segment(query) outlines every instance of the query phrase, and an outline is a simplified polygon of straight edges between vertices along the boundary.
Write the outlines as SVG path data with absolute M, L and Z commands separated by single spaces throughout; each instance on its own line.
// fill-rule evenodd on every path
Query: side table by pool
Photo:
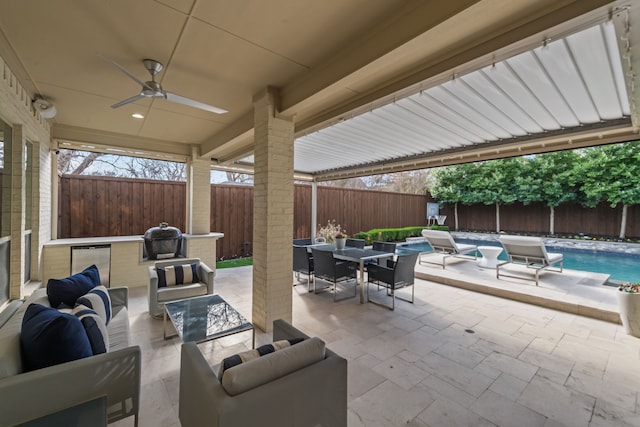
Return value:
M 199 343 L 246 331 L 252 331 L 252 348 L 255 348 L 255 333 L 253 325 L 244 318 L 241 314 L 218 295 L 214 294 L 184 299 L 165 303 L 165 308 L 163 320 L 164 338 L 169 338 L 166 333 L 166 321 L 168 316 L 182 342 L 194 341 Z
M 478 262 L 478 266 L 485 268 L 496 268 L 498 261 L 498 257 L 503 250 L 503 248 L 494 246 L 478 246 L 478 250 L 482 255 Z

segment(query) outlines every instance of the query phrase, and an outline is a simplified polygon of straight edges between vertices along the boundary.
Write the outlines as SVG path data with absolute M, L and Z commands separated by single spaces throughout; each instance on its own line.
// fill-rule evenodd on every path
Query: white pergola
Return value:
M 636 137 L 636 124 L 632 120 L 634 105 L 629 102 L 635 89 L 628 39 L 629 24 L 623 14 L 555 40 L 543 40 L 539 45 L 506 58 L 446 76 L 446 80 L 437 83 L 425 82 L 407 89 L 403 96 L 396 95 L 385 103 L 344 117 L 330 126 L 300 135 L 296 138 L 294 165 L 298 177 L 316 181 L 431 167 L 457 163 L 616 142 Z M 250 171 L 254 157 L 250 156 L 238 160 L 233 166 Z

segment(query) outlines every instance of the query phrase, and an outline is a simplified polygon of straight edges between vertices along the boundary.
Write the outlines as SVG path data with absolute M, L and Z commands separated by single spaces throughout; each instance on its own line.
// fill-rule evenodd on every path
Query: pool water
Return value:
M 627 254 L 596 251 L 590 251 L 551 247 L 547 247 L 547 252 L 562 253 L 564 257 L 563 268 L 608 274 L 610 275 L 610 280 L 623 281 L 640 282 L 640 256 L 632 254 Z M 398 246 L 397 254 L 401 254 L 405 251 L 414 251 L 427 252 L 432 250 L 431 246 L 426 242 L 422 242 Z M 473 244 L 480 246 L 491 246 L 502 247 L 498 242 L 460 239 L 455 241 L 458 243 Z M 504 250 L 497 259 L 508 260 Z M 481 257 L 479 251 L 477 256 Z

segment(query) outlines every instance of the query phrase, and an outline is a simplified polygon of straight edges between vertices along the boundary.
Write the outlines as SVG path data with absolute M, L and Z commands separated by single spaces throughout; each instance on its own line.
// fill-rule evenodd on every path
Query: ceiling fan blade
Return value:
M 139 84 L 144 88 L 151 90 L 154 90 L 144 82 L 137 77 L 122 66 L 113 60 L 101 54 L 98 54 L 102 59 L 108 62 L 115 67 L 135 81 Z
M 111 108 L 117 108 L 122 106 L 136 101 L 140 99 L 146 98 L 144 95 L 140 94 L 124 100 L 112 105 Z
M 189 106 L 204 110 L 218 114 L 223 114 L 228 112 L 227 110 L 213 106 L 197 101 L 188 98 L 169 92 L 165 92 L 166 98 L 167 100 Z

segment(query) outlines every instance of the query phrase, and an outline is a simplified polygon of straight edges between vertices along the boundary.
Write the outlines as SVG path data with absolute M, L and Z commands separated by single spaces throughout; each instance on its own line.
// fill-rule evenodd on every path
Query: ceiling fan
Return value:
M 155 80 L 155 76 L 163 70 L 164 66 L 160 62 L 150 59 L 145 59 L 142 61 L 145 67 L 149 72 L 152 80 L 144 82 L 115 61 L 102 55 L 99 55 L 105 60 L 110 63 L 122 72 L 141 85 L 141 92 L 137 95 L 119 102 L 110 107 L 117 108 L 144 98 L 163 98 L 167 100 L 185 105 L 219 114 L 227 113 L 227 110 L 213 106 L 188 98 L 164 90 L 161 85 Z

